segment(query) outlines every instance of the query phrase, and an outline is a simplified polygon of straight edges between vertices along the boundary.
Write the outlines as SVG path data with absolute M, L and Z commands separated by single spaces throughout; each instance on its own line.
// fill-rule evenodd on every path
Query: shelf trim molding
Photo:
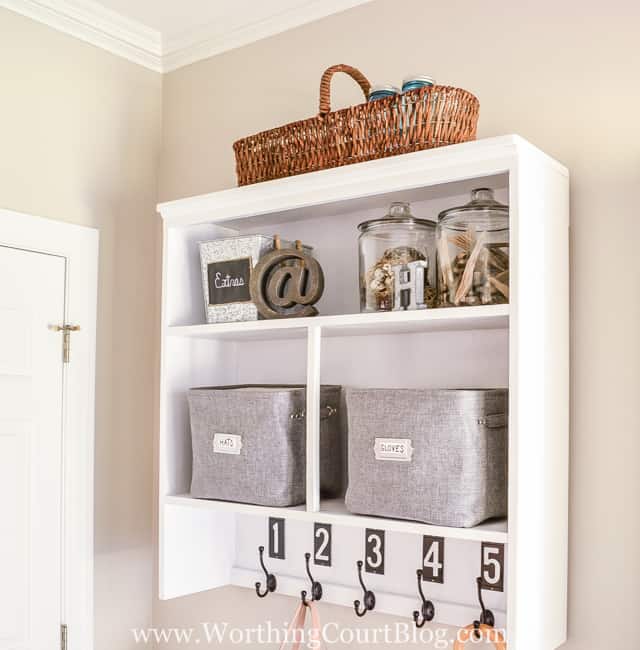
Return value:
M 438 308 L 414 311 L 402 311 L 378 313 L 361 313 L 338 315 L 318 316 L 309 318 L 251 321 L 180 326 L 171 326 L 167 328 L 167 335 L 200 338 L 214 338 L 233 335 L 264 334 L 266 338 L 271 334 L 283 331 L 301 330 L 308 331 L 314 328 L 321 328 L 324 333 L 365 330 L 375 333 L 384 334 L 386 329 L 392 333 L 394 326 L 424 325 L 424 329 L 415 331 L 473 329 L 503 329 L 508 327 L 509 304 L 448 308 Z
M 208 194 L 162 203 L 156 207 L 168 226 L 186 226 L 202 223 L 218 223 L 253 216 L 304 209 L 309 207 L 432 186 L 511 172 L 520 154 L 542 159 L 564 176 L 569 176 L 566 168 L 518 135 L 506 135 L 358 163 L 224 190 Z
M 282 517 L 294 520 L 316 522 L 320 516 L 324 522 L 342 526 L 358 527 L 363 529 L 384 527 L 386 531 L 423 535 L 442 536 L 446 538 L 482 542 L 508 543 L 508 532 L 506 528 L 506 521 L 494 522 L 488 525 L 482 525 L 472 528 L 453 528 L 428 524 L 405 520 L 399 520 L 347 514 L 340 514 L 324 510 L 321 504 L 319 512 L 308 511 L 304 508 L 276 508 L 247 504 L 193 498 L 189 495 L 165 496 L 162 501 L 166 505 L 248 515 Z M 498 530 L 497 526 L 503 526 L 505 530 Z

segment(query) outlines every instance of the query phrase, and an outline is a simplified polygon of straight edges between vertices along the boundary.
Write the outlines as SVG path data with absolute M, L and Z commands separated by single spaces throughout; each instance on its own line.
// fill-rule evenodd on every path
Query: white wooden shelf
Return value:
M 263 340 L 287 338 L 300 338 L 305 337 L 309 327 L 321 327 L 325 336 L 355 336 L 388 334 L 501 329 L 508 329 L 509 305 L 492 305 L 490 306 L 464 307 L 440 309 L 427 309 L 419 311 L 410 311 L 322 316 L 307 318 L 208 324 L 184 326 L 172 326 L 167 329 L 167 335 L 172 336 L 229 340 Z
M 322 500 L 319 512 L 308 511 L 304 505 L 285 508 L 277 508 L 248 504 L 194 498 L 187 494 L 164 497 L 164 503 L 177 506 L 267 517 L 282 517 L 300 521 L 317 522 L 362 528 L 383 528 L 388 531 L 421 535 L 442 536 L 449 539 L 508 543 L 507 520 L 493 520 L 472 528 L 453 528 L 403 520 L 374 517 L 353 514 L 348 511 L 342 499 Z
M 455 528 L 397 519 L 392 519 L 353 514 L 348 511 L 343 499 L 321 500 L 320 513 L 307 513 L 316 521 L 321 520 L 338 525 L 356 526 L 360 528 L 383 528 L 390 531 L 423 535 L 442 536 L 449 539 L 454 539 L 508 543 L 507 519 L 488 521 L 472 528 Z
M 296 593 L 305 582 L 304 553 L 313 549 L 314 523 L 331 524 L 335 546 L 332 567 L 315 566 L 315 573 L 327 586 L 325 601 L 348 606 L 358 592 L 355 562 L 363 558 L 365 528 L 387 531 L 385 575 L 367 574 L 367 582 L 376 592 L 376 611 L 409 616 L 419 603 L 415 571 L 423 563 L 423 535 L 446 538 L 444 584 L 429 584 L 428 590 L 437 606 L 435 624 L 467 625 L 478 608 L 475 579 L 481 572 L 482 543 L 504 544 L 504 591 L 484 591 L 485 600 L 507 630 L 509 647 L 521 650 L 556 650 L 566 641 L 568 524 L 569 402 L 569 182 L 566 168 L 518 136 L 510 135 L 377 160 L 223 191 L 160 205 L 164 236 L 159 413 L 159 590 L 163 600 L 232 584 L 251 586 L 258 572 L 257 545 L 267 544 L 269 517 L 285 519 L 286 557 L 267 561 L 285 593 Z M 320 499 L 320 386 L 324 384 L 384 388 L 509 387 L 509 427 L 508 518 L 467 529 L 448 528 L 407 521 L 356 515 L 347 512 L 343 500 Z M 391 313 L 359 314 L 357 224 L 384 215 L 391 200 L 410 201 L 416 217 L 434 219 L 442 210 L 467 202 L 470 189 L 491 186 L 499 200 L 509 205 L 510 304 Z M 191 473 L 191 439 L 186 392 L 192 387 L 248 383 L 306 384 L 306 507 L 273 508 L 190 498 Z M 311 244 L 325 274 L 325 289 L 315 318 L 205 325 L 198 242 L 253 232 Z

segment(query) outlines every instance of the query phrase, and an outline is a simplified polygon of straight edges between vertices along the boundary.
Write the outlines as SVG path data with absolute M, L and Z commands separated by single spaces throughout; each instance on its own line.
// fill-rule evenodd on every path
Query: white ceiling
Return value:
M 311 4 L 308 0 L 167 0 L 98 0 L 107 8 L 158 31 L 169 41 L 179 38 L 191 32 L 210 28 L 212 32 L 223 34 L 240 28 L 251 23 L 257 23 L 287 11 Z
M 0 0 L 1 5 L 150 68 L 165 72 L 284 31 L 369 1 L 364 0 L 26 0 Z

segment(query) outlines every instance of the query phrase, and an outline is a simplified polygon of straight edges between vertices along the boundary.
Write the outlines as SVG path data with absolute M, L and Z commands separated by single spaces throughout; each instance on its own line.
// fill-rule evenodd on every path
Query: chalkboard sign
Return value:
M 208 278 L 209 302 L 211 306 L 216 305 L 240 302 L 251 302 L 250 289 L 250 282 L 252 266 L 252 258 L 241 258 L 233 260 L 216 262 L 208 264 Z

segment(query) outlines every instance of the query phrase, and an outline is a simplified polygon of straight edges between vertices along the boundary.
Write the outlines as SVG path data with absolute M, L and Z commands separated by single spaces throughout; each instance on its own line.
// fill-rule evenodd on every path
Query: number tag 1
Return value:
M 269 518 L 269 557 L 275 559 L 285 559 L 285 518 Z
M 384 575 L 385 557 L 385 531 L 376 529 L 366 529 L 365 534 L 365 570 L 369 573 Z

